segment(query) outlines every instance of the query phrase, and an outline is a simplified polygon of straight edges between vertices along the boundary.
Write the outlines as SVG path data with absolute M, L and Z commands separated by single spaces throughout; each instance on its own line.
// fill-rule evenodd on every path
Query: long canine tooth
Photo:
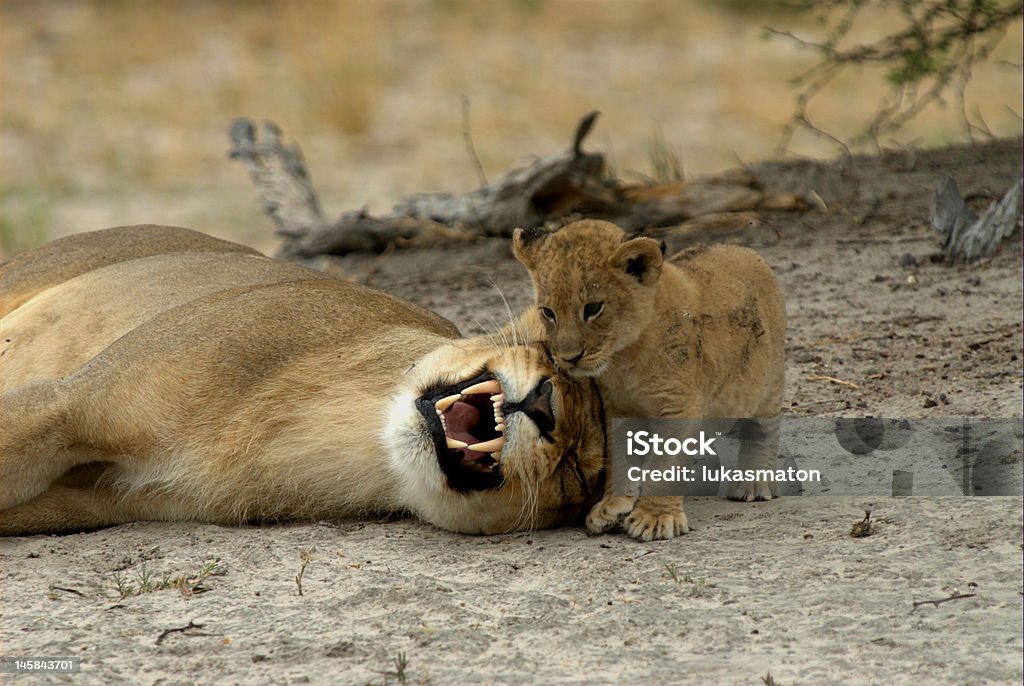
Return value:
M 491 380 L 481 382 L 462 390 L 462 395 L 481 394 L 499 394 L 502 390 L 499 381 L 491 379 Z
M 446 437 L 446 444 L 449 449 L 463 449 L 468 447 L 467 443 L 454 439 L 450 437 Z
M 435 408 L 441 412 L 445 412 L 457 401 L 462 397 L 458 394 L 454 394 L 443 398 L 435 402 Z
M 503 436 L 496 437 L 498 438 L 468 446 L 469 450 L 486 453 L 500 451 L 504 445 L 505 441 L 505 437 Z

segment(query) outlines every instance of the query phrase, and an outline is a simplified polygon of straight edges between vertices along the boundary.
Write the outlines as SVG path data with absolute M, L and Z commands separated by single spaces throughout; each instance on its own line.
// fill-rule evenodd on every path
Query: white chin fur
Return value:
M 411 391 L 400 391 L 389 407 L 387 421 L 383 430 L 382 443 L 386 449 L 387 465 L 397 481 L 403 502 L 410 503 L 409 492 L 420 493 L 424 491 L 441 496 L 447 489 L 446 478 L 440 469 L 430 433 L 426 425 L 426 421 L 415 405 L 416 398 Z
M 439 467 L 433 442 L 425 420 L 415 406 L 416 396 L 409 390 L 399 392 L 389 408 L 387 422 L 381 436 L 382 444 L 386 450 L 386 466 L 395 482 L 401 504 L 424 520 L 445 529 L 468 533 L 484 533 L 494 528 L 488 520 L 495 508 L 479 506 L 478 501 L 485 496 L 481 494 L 460 494 L 447 487 L 447 479 Z

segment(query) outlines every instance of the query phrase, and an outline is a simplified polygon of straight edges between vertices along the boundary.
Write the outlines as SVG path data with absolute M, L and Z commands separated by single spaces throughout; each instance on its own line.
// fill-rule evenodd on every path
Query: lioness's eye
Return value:
M 604 304 L 601 300 L 598 302 L 587 303 L 584 308 L 583 313 L 585 322 L 597 317 L 602 312 Z
M 543 317 L 548 320 L 552 322 L 556 322 L 556 316 L 553 310 L 547 307 L 540 307 L 539 310 Z

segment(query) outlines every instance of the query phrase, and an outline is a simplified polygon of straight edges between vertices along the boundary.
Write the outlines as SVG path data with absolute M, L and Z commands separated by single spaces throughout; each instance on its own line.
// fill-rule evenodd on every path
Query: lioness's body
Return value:
M 226 523 L 345 517 L 407 509 L 444 528 L 473 532 L 496 532 L 524 526 L 550 526 L 570 521 L 597 479 L 603 446 L 584 415 L 597 405 L 590 391 L 554 374 L 538 347 L 497 350 L 491 340 L 463 340 L 453 325 L 434 314 L 393 297 L 182 229 L 129 227 L 75 237 L 70 256 L 62 261 L 58 243 L 0 268 L 5 303 L 15 303 L 0 324 L 0 534 L 83 529 L 139 519 L 196 520 Z M 523 397 L 549 374 L 556 387 L 557 445 L 546 450 L 533 423 L 521 412 L 510 416 L 501 465 L 505 480 L 498 488 L 463 491 L 451 488 L 432 446 L 430 431 L 415 404 L 424 388 L 473 378 L 483 370 L 493 373 L 510 399 Z M 581 478 L 565 481 L 564 451 L 578 459 Z M 118 245 L 126 239 L 132 246 L 121 254 Z
M 517 232 L 514 248 L 533 280 L 537 308 L 524 314 L 524 325 L 538 338 L 548 341 L 557 364 L 574 376 L 597 378 L 609 417 L 701 418 L 764 418 L 765 440 L 741 455 L 742 467 L 772 467 L 784 381 L 785 308 L 781 292 L 769 266 L 753 250 L 720 244 L 686 250 L 665 261 L 659 243 L 649 238 L 629 239 L 620 228 L 607 222 L 582 220 L 544 237 Z M 669 538 L 689 530 L 680 498 L 608 496 L 594 507 L 586 523 L 596 532 L 616 524 L 624 514 L 627 533 L 640 538 Z M 772 483 L 735 483 L 728 497 L 747 500 L 773 498 Z

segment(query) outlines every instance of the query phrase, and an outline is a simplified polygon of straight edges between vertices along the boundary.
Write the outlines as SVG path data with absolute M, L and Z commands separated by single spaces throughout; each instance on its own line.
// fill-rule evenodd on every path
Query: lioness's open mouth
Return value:
M 555 422 L 551 402 L 553 388 L 549 379 L 543 379 L 536 389 L 518 402 L 507 400 L 500 382 L 492 373 L 485 372 L 469 380 L 453 385 L 445 385 L 432 388 L 417 399 L 416 407 L 425 418 L 433 438 L 439 463 L 451 487 L 457 490 L 484 490 L 500 486 L 504 479 L 501 469 L 502 450 L 505 444 L 506 418 L 517 412 L 522 412 L 534 422 L 545 440 L 554 441 L 551 435 Z

